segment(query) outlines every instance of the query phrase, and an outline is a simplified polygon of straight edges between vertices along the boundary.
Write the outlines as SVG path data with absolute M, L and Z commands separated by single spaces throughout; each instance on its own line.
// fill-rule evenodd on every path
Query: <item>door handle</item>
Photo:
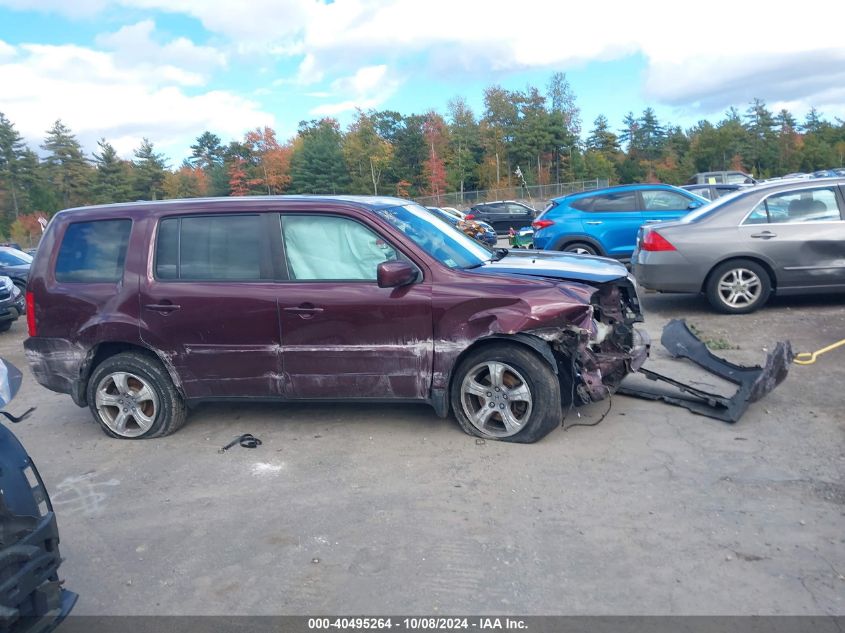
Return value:
M 180 305 L 169 303 L 163 303 L 161 304 L 148 304 L 144 305 L 144 308 L 150 310 L 160 312 L 166 314 L 174 311 L 180 309 Z
M 765 231 L 765 232 L 753 234 L 749 237 L 756 238 L 765 239 L 769 239 L 777 236 L 776 235 L 776 234 L 769 231 Z
M 600 221 L 585 221 L 585 224 L 588 225 L 600 225 L 604 222 Z
M 650 224 L 662 222 L 664 220 L 656 219 L 649 219 L 645 221 L 644 224 Z
M 283 308 L 283 311 L 297 315 L 304 319 L 310 319 L 317 314 L 321 313 L 325 310 L 309 303 L 305 303 L 297 307 L 289 307 Z

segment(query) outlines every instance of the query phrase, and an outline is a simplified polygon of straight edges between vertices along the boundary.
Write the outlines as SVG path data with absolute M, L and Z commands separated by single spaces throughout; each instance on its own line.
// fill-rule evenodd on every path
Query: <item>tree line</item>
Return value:
M 732 106 L 717 123 L 704 120 L 687 129 L 660 120 L 651 107 L 638 115 L 630 111 L 615 129 L 604 115 L 598 116 L 584 133 L 579 106 L 564 73 L 554 73 L 543 90 L 533 86 L 513 91 L 494 85 L 484 90 L 483 111 L 476 115 L 462 96 L 449 100 L 445 115 L 433 111 L 407 115 L 388 110 L 358 110 L 352 123 L 345 130 L 332 118 L 300 122 L 294 138 L 280 141 L 271 127 L 248 130 L 243 138 L 227 141 L 207 129 L 198 136 L 189 156 L 179 166 L 172 166 L 146 137 L 129 160 L 122 159 L 105 138 L 89 157 L 71 130 L 59 119 L 47 132 L 39 153 L 27 145 L 10 120 L 0 111 L 0 235 L 22 243 L 37 241 L 39 217 L 47 217 L 60 209 L 88 204 L 208 196 L 274 195 L 283 193 L 368 194 L 408 197 L 516 186 L 515 168 L 519 167 L 527 185 L 600 178 L 616 183 L 653 181 L 681 184 L 698 171 L 737 169 L 764 178 L 799 171 L 807 172 L 845 165 L 845 121 L 836 117 L 832 123 L 812 108 L 801 123 L 788 111 L 771 112 L 763 101 L 756 98 L 742 111 Z

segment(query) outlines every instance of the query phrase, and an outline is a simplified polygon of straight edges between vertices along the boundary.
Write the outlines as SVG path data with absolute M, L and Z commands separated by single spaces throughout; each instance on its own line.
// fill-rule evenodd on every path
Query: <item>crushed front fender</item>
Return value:
M 651 400 L 660 400 L 673 405 L 684 407 L 697 414 L 733 423 L 739 420 L 750 404 L 759 400 L 769 393 L 785 379 L 794 356 L 789 341 L 778 342 L 768 355 L 763 366 L 743 366 L 732 363 L 715 355 L 689 329 L 684 320 L 671 320 L 663 330 L 661 342 L 674 358 L 686 358 L 708 372 L 736 385 L 738 390 L 730 397 L 705 391 L 642 367 L 638 371 L 651 381 L 663 383 L 659 385 L 621 383 L 618 393 Z

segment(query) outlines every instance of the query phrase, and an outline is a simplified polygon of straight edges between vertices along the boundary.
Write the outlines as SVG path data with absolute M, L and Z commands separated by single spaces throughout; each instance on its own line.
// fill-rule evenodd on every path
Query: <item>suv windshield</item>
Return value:
M 402 206 L 376 210 L 375 212 L 404 234 L 427 253 L 449 268 L 466 268 L 479 266 L 495 257 L 493 252 L 444 221 L 438 218 L 421 206 L 409 204 Z

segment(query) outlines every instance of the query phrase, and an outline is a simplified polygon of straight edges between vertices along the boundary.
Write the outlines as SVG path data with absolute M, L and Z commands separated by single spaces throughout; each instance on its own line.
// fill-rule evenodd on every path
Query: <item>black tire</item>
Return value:
M 0 333 L 7 332 L 11 327 L 14 321 L 12 320 L 8 320 L 6 321 L 0 322 Z
M 541 439 L 561 424 L 562 416 L 560 383 L 553 370 L 545 360 L 533 351 L 516 344 L 503 343 L 482 347 L 466 356 L 457 367 L 452 378 L 450 397 L 452 410 L 461 428 L 470 435 L 490 439 L 521 443 L 532 443 Z M 479 395 L 463 392 L 464 381 L 476 377 L 485 371 L 482 366 L 488 363 L 507 366 L 501 378 L 504 387 L 498 393 L 494 390 L 492 376 L 488 373 L 488 382 L 474 381 L 485 388 L 490 384 L 490 391 Z M 469 418 L 471 414 L 486 411 L 489 403 L 493 403 L 492 412 L 486 416 L 481 428 Z M 507 394 L 522 391 L 523 385 L 527 388 L 529 401 L 514 399 L 508 401 Z M 517 431 L 505 424 L 503 414 L 514 420 L 520 419 Z
M 86 393 L 88 402 L 93 415 L 105 433 L 111 437 L 122 439 L 146 439 L 165 436 L 173 433 L 184 425 L 187 414 L 185 403 L 173 384 L 170 376 L 159 360 L 140 352 L 124 352 L 108 358 L 99 364 L 93 371 L 88 381 Z M 138 419 L 132 417 L 132 403 L 123 408 L 123 419 L 132 419 L 133 423 L 125 422 L 125 433 L 118 433 L 116 419 L 120 417 L 121 405 L 104 404 L 102 414 L 97 400 L 99 387 L 103 386 L 102 397 L 127 397 L 119 392 L 118 381 L 112 378 L 118 374 L 131 374 L 126 382 L 128 395 L 140 395 L 143 386 L 147 386 L 154 395 L 137 402 Z M 152 420 L 147 429 L 141 421 L 142 417 Z
M 711 271 L 705 289 L 707 297 L 712 307 L 717 311 L 728 314 L 744 314 L 752 312 L 765 305 L 771 295 L 772 283 L 770 276 L 763 266 L 751 260 L 745 259 L 736 259 L 722 263 Z
M 582 242 L 574 242 L 565 245 L 561 250 L 565 252 L 580 254 L 597 255 L 597 250 L 592 245 Z

